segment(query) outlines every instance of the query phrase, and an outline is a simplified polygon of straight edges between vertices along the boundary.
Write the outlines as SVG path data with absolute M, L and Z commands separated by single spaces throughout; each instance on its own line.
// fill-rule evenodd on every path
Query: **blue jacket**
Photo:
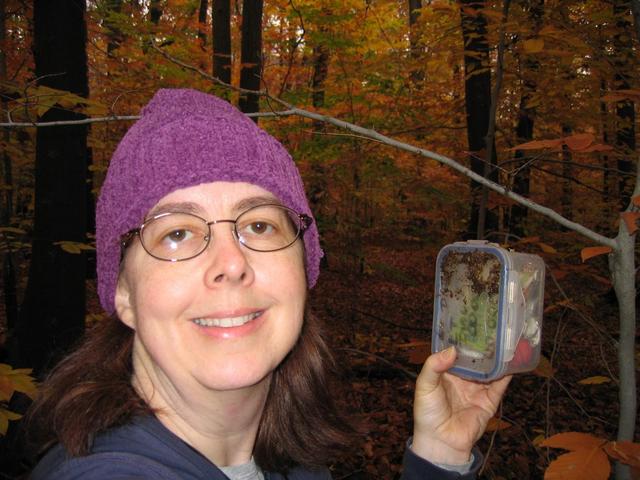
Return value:
M 55 446 L 42 459 L 31 474 L 31 480 L 77 480 L 81 479 L 106 480 L 229 480 L 224 474 L 206 458 L 167 429 L 153 416 L 136 418 L 132 422 L 121 427 L 115 428 L 97 436 L 90 454 L 82 457 L 69 457 L 60 445 Z M 481 456 L 477 454 L 470 474 L 463 475 L 443 470 L 418 457 L 408 449 L 405 453 L 402 480 L 430 480 L 473 479 L 481 461 Z M 313 471 L 302 468 L 295 468 L 286 475 L 265 471 L 265 480 L 331 480 L 329 469 Z

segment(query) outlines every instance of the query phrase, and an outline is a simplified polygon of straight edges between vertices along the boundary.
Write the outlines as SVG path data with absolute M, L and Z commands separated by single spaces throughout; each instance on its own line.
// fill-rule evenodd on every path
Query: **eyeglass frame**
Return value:
M 283 205 L 276 203 L 266 203 L 252 206 L 238 215 L 235 219 L 224 219 L 208 221 L 202 217 L 193 213 L 186 212 L 172 211 L 163 212 L 155 215 L 146 220 L 138 227 L 130 230 L 121 236 L 120 240 L 121 252 L 121 261 L 124 256 L 124 252 L 129 246 L 135 236 L 139 236 L 141 244 L 146 253 L 157 260 L 169 262 L 179 262 L 193 259 L 206 251 L 210 244 L 213 237 L 211 226 L 222 223 L 229 223 L 233 224 L 232 234 L 239 244 L 252 251 L 264 253 L 268 253 L 283 250 L 293 245 L 298 239 L 302 238 L 303 234 L 313 223 L 313 218 L 305 213 L 301 213 Z M 203 248 L 197 253 L 189 257 L 178 259 L 163 258 L 153 254 L 149 251 L 142 240 L 142 232 L 145 226 L 157 219 L 174 214 L 180 214 L 189 215 L 199 219 L 207 226 L 208 232 Z M 258 250 L 249 246 L 243 242 L 237 230 L 237 222 L 240 217 L 250 211 L 258 208 L 272 206 L 280 208 L 293 214 L 294 218 L 298 218 L 298 231 L 292 242 L 285 246 L 270 250 Z

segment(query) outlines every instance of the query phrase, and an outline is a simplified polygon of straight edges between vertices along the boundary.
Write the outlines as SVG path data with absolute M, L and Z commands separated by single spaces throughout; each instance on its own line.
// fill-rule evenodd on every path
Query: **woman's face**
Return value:
M 254 252 L 240 245 L 233 235 L 231 222 L 212 225 L 212 239 L 207 249 L 197 257 L 181 262 L 160 261 L 147 254 L 137 239 L 127 251 L 116 294 L 116 309 L 121 320 L 135 330 L 134 363 L 150 372 L 155 381 L 168 384 L 153 387 L 171 388 L 180 392 L 203 387 L 213 390 L 229 390 L 253 386 L 265 381 L 293 347 L 301 331 L 306 294 L 306 284 L 302 242 L 298 241 L 284 250 L 273 252 Z M 213 182 L 175 191 L 161 199 L 150 213 L 155 214 L 169 210 L 191 212 L 207 220 L 234 219 L 253 203 L 277 202 L 274 196 L 260 187 L 245 183 Z

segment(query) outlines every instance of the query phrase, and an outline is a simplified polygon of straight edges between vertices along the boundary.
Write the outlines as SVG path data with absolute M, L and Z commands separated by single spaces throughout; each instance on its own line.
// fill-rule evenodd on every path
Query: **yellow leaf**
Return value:
M 544 434 L 539 434 L 532 440 L 532 444 L 537 447 L 540 446 L 540 445 L 545 438 Z
M 602 449 L 598 447 L 576 451 L 561 455 L 554 461 L 549 466 L 545 472 L 544 479 L 547 480 L 608 480 L 610 474 L 611 468 L 608 458 Z
M 33 399 L 37 391 L 37 388 L 34 382 L 34 378 L 28 375 L 24 374 L 19 374 L 15 375 L 12 375 L 11 379 L 15 390 L 25 394 Z
M 540 38 L 533 38 L 535 39 L 530 39 L 523 42 L 523 48 L 526 53 L 538 53 L 544 50 L 544 39 Z
M 5 435 L 7 431 L 8 427 L 8 422 L 11 420 L 17 420 L 21 418 L 21 415 L 10 411 L 0 407 L 0 435 Z
M 0 401 L 4 401 L 8 402 L 13 394 L 15 390 L 12 382 L 9 376 L 2 374 L 0 377 Z
M 607 441 L 589 434 L 580 432 L 564 432 L 552 436 L 544 440 L 540 445 L 553 448 L 559 448 L 571 451 L 584 450 L 588 450 L 602 447 Z
M 12 233 L 22 235 L 26 234 L 26 231 L 23 230 L 18 228 L 10 227 L 1 227 L 0 229 L 0 233 Z
M 611 247 L 605 246 L 599 246 L 595 247 L 586 247 L 581 250 L 581 257 L 583 262 L 593 257 L 609 253 L 612 251 Z
M 611 380 L 610 378 L 603 376 L 592 376 L 594 377 L 589 377 L 581 380 L 577 382 L 578 384 L 587 385 L 596 385 L 605 383 L 609 383 Z

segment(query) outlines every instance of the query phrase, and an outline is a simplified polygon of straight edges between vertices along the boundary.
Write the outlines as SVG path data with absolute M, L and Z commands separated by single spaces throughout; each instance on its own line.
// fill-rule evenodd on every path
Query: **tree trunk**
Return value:
M 150 0 L 149 12 L 149 16 L 150 20 L 153 24 L 158 25 L 161 17 L 162 17 L 162 9 L 160 0 Z
M 241 71 L 240 78 L 240 87 L 248 90 L 259 91 L 261 86 L 262 52 L 262 24 L 263 0 L 243 0 L 242 23 Z M 247 113 L 259 112 L 259 96 L 254 94 L 240 94 L 239 107 L 242 112 Z M 257 123 L 258 119 L 254 117 L 254 121 Z
M 465 66 L 465 104 L 467 124 L 467 133 L 469 149 L 471 153 L 471 170 L 484 176 L 485 168 L 486 139 L 489 123 L 491 95 L 491 75 L 489 49 L 487 39 L 487 22 L 482 13 L 483 3 L 473 0 L 462 0 L 461 17 L 463 37 L 465 48 L 464 62 Z M 471 212 L 468 233 L 469 238 L 477 237 L 482 189 L 476 182 L 471 181 Z M 485 230 L 496 230 L 498 222 L 496 214 L 490 211 L 486 215 Z M 497 182 L 497 169 L 493 168 L 496 162 L 495 148 L 491 148 L 493 152 L 487 178 Z
M 533 140 L 534 119 L 536 114 L 536 108 L 530 106 L 531 101 L 535 94 L 537 87 L 535 77 L 539 67 L 539 62 L 534 58 L 528 58 L 524 60 L 521 75 L 523 79 L 519 108 L 518 121 L 516 129 L 517 143 L 521 144 Z M 527 197 L 530 191 L 531 170 L 525 152 L 517 149 L 514 154 L 514 165 L 513 169 L 515 173 L 512 183 L 512 187 L 514 192 Z M 514 204 L 510 209 L 506 223 L 507 230 L 517 236 L 522 237 L 526 235 L 524 227 L 528 213 L 528 209 L 520 204 Z M 536 35 L 542 25 L 542 19 L 544 12 L 544 0 L 532 0 L 529 4 L 529 16 L 534 26 L 533 30 Z
M 33 367 L 39 373 L 56 360 L 77 340 L 84 328 L 85 312 L 85 255 L 67 253 L 54 242 L 67 241 L 86 242 L 86 171 L 87 167 L 86 126 L 61 126 L 38 129 L 35 172 L 35 214 L 31 261 L 28 282 L 21 310 L 16 342 L 18 365 Z M 65 2 L 52 2 L 48 0 L 34 0 L 34 51 L 36 74 L 39 84 L 88 97 L 86 45 L 87 33 L 85 20 L 86 0 L 69 0 Z M 84 117 L 62 108 L 51 108 L 39 120 L 44 122 L 51 121 L 76 120 Z
M 572 153 L 566 145 L 562 145 L 562 150 L 561 157 L 562 163 L 562 183 L 561 206 L 561 212 L 564 217 L 570 220 L 572 219 L 572 184 L 573 178 L 572 157 Z M 562 130 L 563 136 L 570 136 L 572 132 L 571 126 L 563 125 Z
M 116 14 L 120 13 L 122 8 L 122 0 L 108 0 L 105 5 L 107 15 L 104 22 L 107 32 L 108 41 L 107 42 L 107 53 L 109 56 L 113 56 L 113 52 L 120 46 L 124 39 L 124 35 L 117 22 L 112 16 L 112 12 Z
M 213 76 L 226 83 L 231 85 L 231 42 L 230 19 L 230 0 L 213 0 L 212 24 L 213 48 Z
M 206 30 L 208 7 L 208 0 L 200 0 L 199 10 L 198 17 L 198 37 L 200 44 L 201 49 L 204 51 L 206 50 Z
M 618 352 L 619 384 L 619 395 L 620 411 L 618 421 L 618 428 L 617 441 L 634 441 L 635 424 L 637 417 L 637 404 L 635 360 L 636 316 L 636 278 L 634 249 L 635 245 L 636 235 L 630 235 L 626 228 L 625 222 L 621 220 L 619 226 L 619 232 L 616 239 L 619 249 L 609 256 L 609 266 L 619 307 L 620 329 Z M 616 480 L 631 480 L 631 474 L 629 466 L 617 462 L 615 470 Z M 640 194 L 640 190 L 636 184 L 635 194 Z
M 617 120 L 615 141 L 618 154 L 617 167 L 619 171 L 630 175 L 619 175 L 618 185 L 621 210 L 628 206 L 634 186 L 632 174 L 635 162 L 634 158 L 636 154 L 635 107 L 633 102 L 629 100 L 623 100 L 616 103 L 616 116 Z M 616 19 L 617 34 L 613 38 L 615 57 L 614 62 L 615 67 L 614 89 L 619 90 L 631 89 L 632 68 L 634 57 L 631 39 L 632 34 L 630 18 L 631 4 L 630 0 L 614 0 L 614 15 Z
M 7 250 L 2 256 L 2 267 L 6 324 L 7 331 L 11 334 L 17 322 L 18 313 L 16 283 L 16 272 L 13 254 L 9 248 L 9 242 L 7 242 Z M 12 160 L 7 151 L 3 149 L 2 154 L 3 188 L 2 204 L 2 214 L 0 220 L 3 226 L 10 226 L 14 209 L 13 194 L 13 179 Z M 0 82 L 7 81 L 7 64 L 5 52 L 6 28 L 6 0 L 0 0 Z M 7 102 L 4 96 L 0 100 L 0 115 L 6 119 Z M 2 138 L 7 144 L 10 140 L 10 129 L 3 129 Z
M 421 60 L 421 50 L 419 42 L 419 34 L 416 23 L 420 15 L 420 10 L 422 7 L 422 0 L 409 0 L 409 31 L 410 53 L 411 62 L 413 66 L 411 70 L 410 76 L 412 83 L 421 83 L 424 79 L 424 69 L 416 67 Z

